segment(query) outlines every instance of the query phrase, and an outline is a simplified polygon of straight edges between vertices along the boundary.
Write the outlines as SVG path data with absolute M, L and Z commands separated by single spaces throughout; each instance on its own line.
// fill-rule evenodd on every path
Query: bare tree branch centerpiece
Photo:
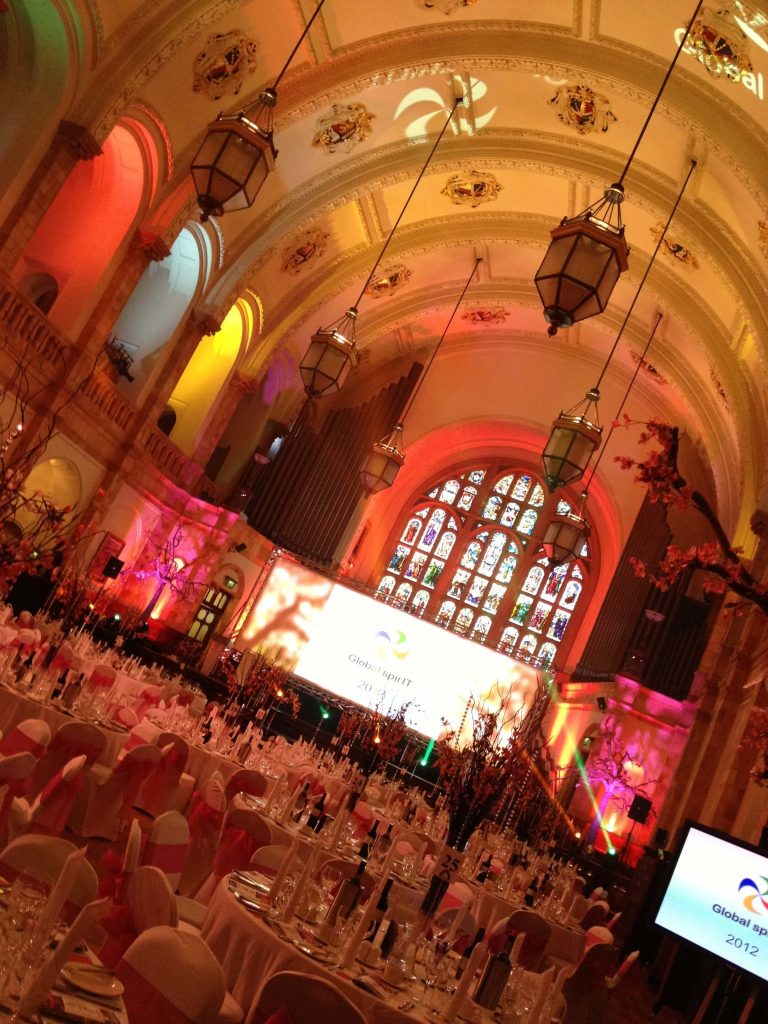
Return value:
M 481 699 L 471 699 L 459 728 L 448 732 L 438 745 L 437 758 L 445 810 L 448 817 L 447 842 L 439 858 L 422 906 L 424 915 L 431 915 L 437 909 L 450 882 L 459 872 L 465 849 L 472 835 L 484 820 L 491 817 L 520 777 L 527 761 L 539 745 L 542 725 L 550 700 L 554 680 L 546 671 L 539 671 L 535 691 L 522 700 L 517 692 L 496 682 Z

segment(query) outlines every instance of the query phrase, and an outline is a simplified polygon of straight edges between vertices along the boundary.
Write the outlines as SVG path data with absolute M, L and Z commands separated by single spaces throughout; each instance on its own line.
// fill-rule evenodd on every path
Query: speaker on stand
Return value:
M 628 818 L 633 822 L 632 827 L 626 844 L 622 853 L 622 859 L 626 853 L 628 855 L 633 839 L 634 831 L 637 824 L 644 824 L 647 820 L 652 808 L 652 801 L 646 797 L 636 793 L 627 812 Z

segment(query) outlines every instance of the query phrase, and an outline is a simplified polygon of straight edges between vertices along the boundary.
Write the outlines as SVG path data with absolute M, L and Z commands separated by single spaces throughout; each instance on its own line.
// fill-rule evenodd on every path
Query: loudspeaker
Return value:
M 112 555 L 106 562 L 102 571 L 102 575 L 106 578 L 115 579 L 117 578 L 124 565 L 124 561 Z
M 656 831 L 653 845 L 659 849 L 665 849 L 669 835 L 667 829 L 659 828 Z
M 634 798 L 627 813 L 629 819 L 641 824 L 645 823 L 650 812 L 652 805 L 651 800 L 638 794 Z
M 596 700 L 598 708 L 601 712 L 605 712 L 607 709 L 607 702 L 605 698 L 599 695 Z

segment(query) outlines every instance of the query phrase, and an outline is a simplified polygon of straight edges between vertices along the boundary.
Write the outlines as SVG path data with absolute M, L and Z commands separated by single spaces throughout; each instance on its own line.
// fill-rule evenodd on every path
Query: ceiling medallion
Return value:
M 326 231 L 322 231 L 318 228 L 310 228 L 305 231 L 301 231 L 283 250 L 281 257 L 280 269 L 292 274 L 298 274 L 309 262 L 320 258 L 328 247 L 328 240 L 331 236 Z
M 504 323 L 510 315 L 506 309 L 500 307 L 492 309 L 470 309 L 465 311 L 462 315 L 462 319 L 471 323 L 483 325 L 491 325 Z
M 365 293 L 374 298 L 379 298 L 393 293 L 405 285 L 412 276 L 412 272 L 402 264 L 391 264 L 375 276 L 366 288 Z
M 582 135 L 596 130 L 607 132 L 610 125 L 618 120 L 609 108 L 610 100 L 605 96 L 595 92 L 587 85 L 562 85 L 549 102 L 556 110 L 558 118 L 565 124 L 576 129 Z
M 214 34 L 209 37 L 204 48 L 195 59 L 193 66 L 193 91 L 202 93 L 212 100 L 217 101 L 227 95 L 237 95 L 245 79 L 256 70 L 258 44 L 237 29 L 226 33 Z
M 699 265 L 697 259 L 691 251 L 684 245 L 667 234 L 663 239 L 661 251 L 666 255 L 687 266 L 697 269 Z M 650 229 L 651 234 L 657 243 L 662 236 L 664 231 L 664 225 L 660 223 Z
M 726 408 L 730 409 L 730 403 L 724 387 L 721 381 L 717 375 L 713 366 L 710 363 L 710 379 L 716 391 Z
M 416 0 L 417 5 L 422 8 L 429 10 L 434 10 L 449 15 L 458 10 L 472 6 L 478 0 Z
M 768 260 L 768 222 L 758 221 L 758 245 L 763 256 Z
M 736 22 L 732 13 L 726 10 L 713 10 L 705 7 L 694 21 L 689 36 L 687 48 L 698 56 L 701 62 L 710 73 L 721 75 L 732 81 L 739 81 L 744 75 L 754 73 L 748 54 L 748 42 L 744 33 Z
M 319 119 L 317 123 L 317 130 L 312 139 L 312 146 L 323 150 L 328 153 L 340 151 L 348 151 L 368 137 L 372 129 L 376 115 L 370 112 L 363 103 L 350 103 L 348 104 L 333 104 L 330 113 Z
M 465 205 L 475 208 L 482 203 L 496 200 L 503 187 L 493 174 L 489 172 L 481 172 L 473 169 L 468 172 L 454 174 L 447 182 L 440 194 L 449 197 L 454 204 Z
M 639 365 L 642 370 L 646 373 L 659 385 L 665 385 L 669 382 L 654 365 L 649 362 L 638 352 L 634 350 L 630 350 L 630 356 L 635 365 Z

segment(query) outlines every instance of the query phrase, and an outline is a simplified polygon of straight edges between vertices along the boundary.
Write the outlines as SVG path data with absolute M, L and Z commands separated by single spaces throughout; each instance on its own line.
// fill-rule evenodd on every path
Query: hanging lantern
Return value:
M 401 447 L 403 428 L 403 424 L 397 424 L 390 434 L 385 438 L 374 443 L 371 451 L 366 458 L 360 473 L 360 477 L 363 488 L 368 495 L 377 493 L 389 487 L 393 484 L 404 461 L 405 456 Z
M 601 313 L 605 308 L 618 278 L 627 268 L 629 251 L 625 240 L 620 205 L 624 196 L 623 186 L 615 183 L 606 190 L 603 197 L 576 217 L 562 220 L 560 225 L 551 232 L 552 240 L 534 279 L 544 308 L 545 319 L 550 323 L 548 334 L 554 335 L 558 329 Z
M 568 411 L 562 412 L 553 423 L 551 432 L 542 454 L 542 462 L 547 485 L 551 492 L 576 481 L 583 475 L 593 454 L 601 440 L 602 428 L 597 421 L 597 404 L 600 392 L 595 388 L 588 392 L 583 402 Z M 590 411 L 595 405 L 594 414 Z M 594 415 L 594 422 L 589 418 Z
M 339 321 L 327 328 L 319 329 L 311 337 L 309 347 L 299 366 L 306 393 L 313 398 L 331 394 L 341 389 L 351 369 L 357 365 L 357 352 L 355 346 L 354 327 L 357 316 L 357 310 L 351 307 Z
M 191 165 L 191 171 L 203 219 L 250 207 L 268 175 L 274 169 L 277 152 L 273 144 L 272 117 L 276 96 L 274 89 L 267 88 L 260 95 L 258 103 L 253 107 L 232 116 L 219 115 L 208 127 L 207 134 Z
M 578 558 L 581 554 L 584 544 L 590 533 L 591 528 L 583 514 L 566 513 L 557 516 L 548 524 L 543 541 L 543 549 L 551 565 L 558 565 Z

